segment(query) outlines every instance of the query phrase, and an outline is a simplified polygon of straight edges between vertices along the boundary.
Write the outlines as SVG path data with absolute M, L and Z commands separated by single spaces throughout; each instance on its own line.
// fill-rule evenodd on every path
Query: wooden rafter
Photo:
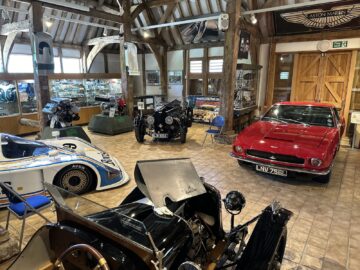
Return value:
M 165 5 L 169 4 L 169 0 L 152 0 L 150 1 L 144 2 L 140 4 L 132 11 L 131 15 L 131 19 L 132 21 L 142 12 L 146 9 L 156 7 Z M 171 3 L 177 3 L 181 0 L 171 0 Z
M 170 3 L 167 7 L 165 11 L 159 21 L 158 24 L 162 24 L 166 22 L 173 12 L 175 8 L 176 4 L 177 3 Z M 158 28 L 158 34 L 162 34 L 160 33 L 162 32 L 164 28 L 160 28 L 159 30 Z

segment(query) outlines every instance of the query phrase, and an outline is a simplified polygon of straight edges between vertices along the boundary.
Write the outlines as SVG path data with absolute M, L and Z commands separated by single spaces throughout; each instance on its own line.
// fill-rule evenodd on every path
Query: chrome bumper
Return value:
M 230 153 L 230 156 L 241 161 L 242 161 L 257 165 L 261 165 L 270 167 L 283 170 L 295 172 L 299 173 L 303 173 L 315 175 L 326 175 L 330 173 L 333 165 L 330 166 L 328 170 L 322 171 L 309 170 L 295 167 L 287 167 L 279 165 L 252 160 L 237 156 L 232 153 Z

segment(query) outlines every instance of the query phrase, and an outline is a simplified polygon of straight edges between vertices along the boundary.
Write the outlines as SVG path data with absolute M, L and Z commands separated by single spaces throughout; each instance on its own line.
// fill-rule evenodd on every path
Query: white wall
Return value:
M 300 52 L 311 51 L 319 51 L 317 47 L 320 41 L 320 40 L 316 41 L 297 42 L 281 43 L 277 43 L 276 46 L 276 52 L 282 53 L 289 52 L 295 52 L 302 51 Z M 330 40 L 330 49 L 328 50 L 337 50 L 352 49 L 356 49 L 360 48 L 360 38 L 351 38 L 347 39 L 335 40 Z M 332 48 L 332 43 L 335 41 L 348 41 L 348 45 L 347 48 Z
M 137 59 L 138 57 L 138 64 L 140 72 L 140 75 L 138 76 L 133 76 L 134 80 L 134 96 L 144 95 L 145 94 L 143 91 L 143 76 L 145 76 L 142 71 L 143 70 L 142 61 L 142 55 L 138 54 Z
M 107 54 L 108 69 L 109 73 L 119 73 L 121 72 L 120 67 L 120 58 L 119 54 Z
M 104 55 L 101 53 L 99 53 L 95 58 L 90 69 L 89 73 L 105 73 L 105 66 Z
M 181 50 L 177 51 L 172 51 L 168 52 L 167 57 L 167 63 L 168 71 L 183 71 L 184 66 L 183 59 L 183 53 L 185 53 Z M 180 85 L 169 85 L 168 88 L 168 97 L 169 101 L 176 99 L 180 100 L 181 102 L 182 98 L 182 93 L 184 85 L 182 84 L 178 84 Z

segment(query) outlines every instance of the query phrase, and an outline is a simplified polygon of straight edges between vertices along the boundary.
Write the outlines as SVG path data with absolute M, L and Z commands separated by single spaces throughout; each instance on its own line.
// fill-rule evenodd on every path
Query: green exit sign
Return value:
M 348 41 L 334 41 L 333 44 L 333 48 L 347 48 L 348 46 Z

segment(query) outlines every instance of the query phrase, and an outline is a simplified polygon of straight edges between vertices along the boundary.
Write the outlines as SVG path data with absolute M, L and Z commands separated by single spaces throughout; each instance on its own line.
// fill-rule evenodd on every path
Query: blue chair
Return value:
M 205 142 L 208 135 L 210 135 L 213 143 L 214 139 L 213 139 L 215 135 L 219 135 L 223 133 L 222 132 L 225 122 L 224 117 L 218 115 L 212 120 L 210 124 L 210 128 L 206 131 L 205 137 L 203 141 L 202 146 L 203 146 Z M 216 129 L 213 129 L 214 128 Z
M 34 196 L 24 199 L 21 195 L 16 192 L 6 183 L 0 182 L 0 187 L 4 195 L 5 194 L 9 201 L 9 204 L 7 208 L 8 212 L 6 224 L 6 231 L 9 226 L 10 217 L 10 213 L 12 214 L 20 220 L 22 220 L 22 225 L 20 235 L 19 244 L 19 248 L 20 252 L 22 243 L 25 226 L 25 222 L 26 218 L 35 214 L 39 215 L 41 217 L 48 222 L 50 223 L 52 222 L 39 212 L 46 208 L 51 206 L 52 202 L 49 198 L 43 195 L 38 195 Z

